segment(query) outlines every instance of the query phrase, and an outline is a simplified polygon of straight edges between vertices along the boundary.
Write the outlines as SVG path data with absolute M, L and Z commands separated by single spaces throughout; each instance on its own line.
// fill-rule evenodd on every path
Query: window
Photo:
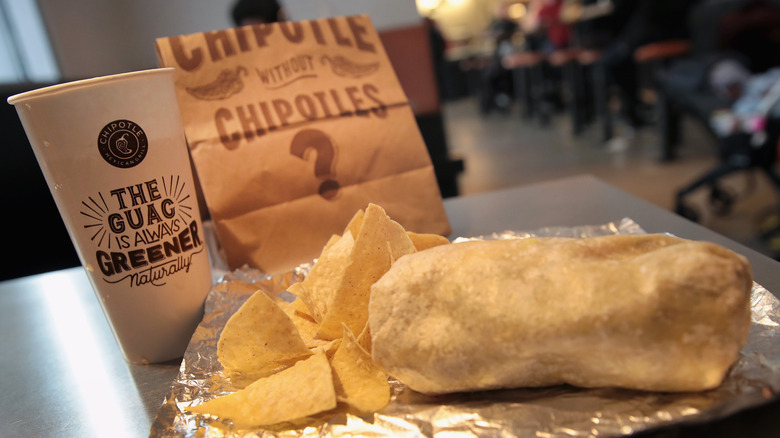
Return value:
M 35 0 L 0 0 L 0 83 L 31 82 L 56 82 L 60 76 L 50 43 L 37 4 Z

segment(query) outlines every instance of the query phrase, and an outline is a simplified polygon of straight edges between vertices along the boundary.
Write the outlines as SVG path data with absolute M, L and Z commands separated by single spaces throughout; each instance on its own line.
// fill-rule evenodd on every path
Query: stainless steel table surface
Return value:
M 82 437 L 148 436 L 154 416 L 178 371 L 179 361 L 145 366 L 128 364 L 123 359 L 83 270 L 75 268 L 0 282 L 0 436 L 19 437 L 53 436 Z M 595 225 L 630 217 L 649 232 L 669 232 L 682 237 L 717 242 L 747 256 L 753 265 L 757 281 L 775 294 L 780 293 L 780 263 L 589 176 L 581 176 L 482 194 L 445 200 L 445 206 L 453 228 L 453 236 L 472 236 L 507 230 L 531 230 L 547 226 Z M 734 416 L 716 424 L 659 432 L 667 436 L 731 436 L 735 430 L 744 436 L 780 436 L 780 405 L 775 402 L 764 407 Z

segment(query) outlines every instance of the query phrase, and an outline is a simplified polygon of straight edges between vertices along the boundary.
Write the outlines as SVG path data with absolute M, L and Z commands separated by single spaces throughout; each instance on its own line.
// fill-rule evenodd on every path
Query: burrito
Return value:
M 402 257 L 372 287 L 368 307 L 373 359 L 378 366 L 413 390 L 428 394 L 568 384 L 580 387 L 617 387 L 650 391 L 700 391 L 718 387 L 732 364 L 737 360 L 751 325 L 750 302 L 753 272 L 746 258 L 716 244 L 692 241 L 660 234 L 586 238 L 542 238 L 467 242 L 437 247 Z

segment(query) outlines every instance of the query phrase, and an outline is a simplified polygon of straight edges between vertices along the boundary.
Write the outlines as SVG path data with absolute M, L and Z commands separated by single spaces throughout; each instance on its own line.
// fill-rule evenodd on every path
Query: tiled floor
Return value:
M 557 116 L 549 127 L 543 128 L 536 122 L 521 119 L 518 107 L 506 114 L 493 113 L 480 117 L 475 103 L 470 98 L 444 104 L 444 115 L 450 154 L 464 158 L 466 168 L 459 180 L 461 194 L 471 194 L 579 174 L 588 173 L 670 211 L 674 208 L 675 193 L 717 163 L 713 141 L 701 127 L 692 122 L 685 125 L 683 133 L 684 143 L 678 160 L 668 163 L 659 162 L 658 139 L 654 127 L 650 126 L 633 133 L 618 123 L 619 138 L 608 144 L 600 141 L 598 126 L 594 125 L 577 138 L 572 135 L 568 116 Z M 701 216 L 700 223 L 716 231 L 772 256 L 780 255 L 780 241 L 774 246 L 757 237 L 761 223 L 778 211 L 778 195 L 762 174 L 749 172 L 737 174 L 726 179 L 726 187 L 740 196 L 732 212 L 725 216 L 715 215 L 707 202 L 709 191 L 702 189 L 688 197 L 689 203 L 697 208 Z

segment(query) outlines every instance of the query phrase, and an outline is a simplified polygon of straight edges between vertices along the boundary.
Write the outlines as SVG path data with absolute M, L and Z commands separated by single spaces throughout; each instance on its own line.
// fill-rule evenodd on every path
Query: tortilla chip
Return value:
M 184 408 L 193 413 L 212 415 L 222 419 L 233 421 L 238 427 L 251 427 L 271 425 L 294 420 L 335 408 L 337 404 L 331 368 L 324 353 L 318 353 L 307 359 L 300 361 L 291 367 L 271 376 L 260 379 L 243 389 L 225 396 L 211 400 L 199 405 Z
M 331 245 L 328 250 L 323 252 L 306 277 L 301 283 L 304 287 L 300 292 L 311 314 L 319 323 L 327 312 L 329 304 L 332 300 L 336 290 L 341 283 L 344 273 L 344 268 L 347 264 L 354 245 L 355 240 L 350 233 L 346 233 L 339 240 Z
M 392 263 L 403 255 L 415 252 L 414 245 L 401 225 L 390 219 L 382 208 L 374 204 L 369 204 L 364 214 L 359 233 L 355 240 L 347 262 L 335 293 L 324 314 L 317 336 L 322 339 L 334 339 L 342 335 L 342 323 L 355 333 L 361 331 L 368 320 L 368 303 L 371 285 L 379 279 L 390 267 Z
M 334 375 L 334 383 L 338 400 L 347 404 L 360 414 L 370 413 L 380 410 L 390 402 L 390 387 L 387 374 L 374 365 L 369 353 L 359 345 L 358 341 L 350 331 L 344 327 L 343 337 L 340 345 L 330 362 Z
M 322 344 L 311 348 L 312 353 L 324 352 L 329 359 L 332 358 L 335 353 L 341 345 L 342 340 L 343 339 L 339 338 L 334 340 L 328 341 L 322 341 L 321 340 Z
M 370 324 L 367 323 L 359 335 L 358 334 L 357 340 L 360 346 L 366 351 L 370 353 L 372 350 L 372 342 L 370 332 Z
M 343 234 L 345 234 L 349 231 L 353 238 L 357 238 L 359 231 L 363 221 L 364 216 L 364 212 L 362 209 L 357 211 L 346 227 Z
M 282 299 L 276 298 L 271 297 L 275 304 L 280 307 L 280 308 L 286 315 L 292 319 L 292 315 L 294 314 L 297 306 L 295 303 L 301 301 L 297 299 L 295 301 L 291 302 L 286 301 Z
M 301 424 L 324 415 L 333 415 L 337 404 L 359 414 L 377 411 L 390 402 L 390 388 L 387 375 L 373 364 L 371 356 L 371 337 L 367 323 L 370 288 L 399 257 L 449 241 L 441 236 L 407 233 L 401 225 L 391 220 L 381 207 L 370 203 L 367 209 L 356 212 L 341 237 L 333 235 L 304 280 L 287 286 L 287 292 L 297 297 L 290 303 L 289 295 L 269 296 L 250 283 L 237 283 L 221 286 L 226 292 L 250 296 L 236 314 L 229 319 L 218 341 L 217 354 L 234 387 L 249 386 L 234 393 L 186 409 L 193 412 L 213 415 L 232 422 L 239 427 L 267 426 L 288 427 L 292 424 Z
M 420 234 L 409 231 L 407 231 L 407 234 L 413 243 L 415 247 L 416 251 L 421 251 L 437 246 L 443 245 L 450 244 L 450 242 L 446 237 L 435 234 Z
M 339 241 L 341 237 L 341 236 L 334 234 L 329 239 L 326 243 L 321 252 L 321 255 L 328 251 L 332 245 Z
M 229 374 L 235 373 L 260 376 L 292 364 L 297 360 L 310 354 L 293 322 L 273 300 L 261 290 L 253 294 L 226 323 L 217 344 L 217 358 Z
M 292 318 L 295 313 L 302 317 L 310 319 L 313 323 L 315 320 L 309 311 L 303 297 L 307 295 L 304 286 L 299 282 L 291 285 L 287 288 L 287 292 L 293 295 L 295 295 L 296 299 L 286 305 L 280 307 Z

